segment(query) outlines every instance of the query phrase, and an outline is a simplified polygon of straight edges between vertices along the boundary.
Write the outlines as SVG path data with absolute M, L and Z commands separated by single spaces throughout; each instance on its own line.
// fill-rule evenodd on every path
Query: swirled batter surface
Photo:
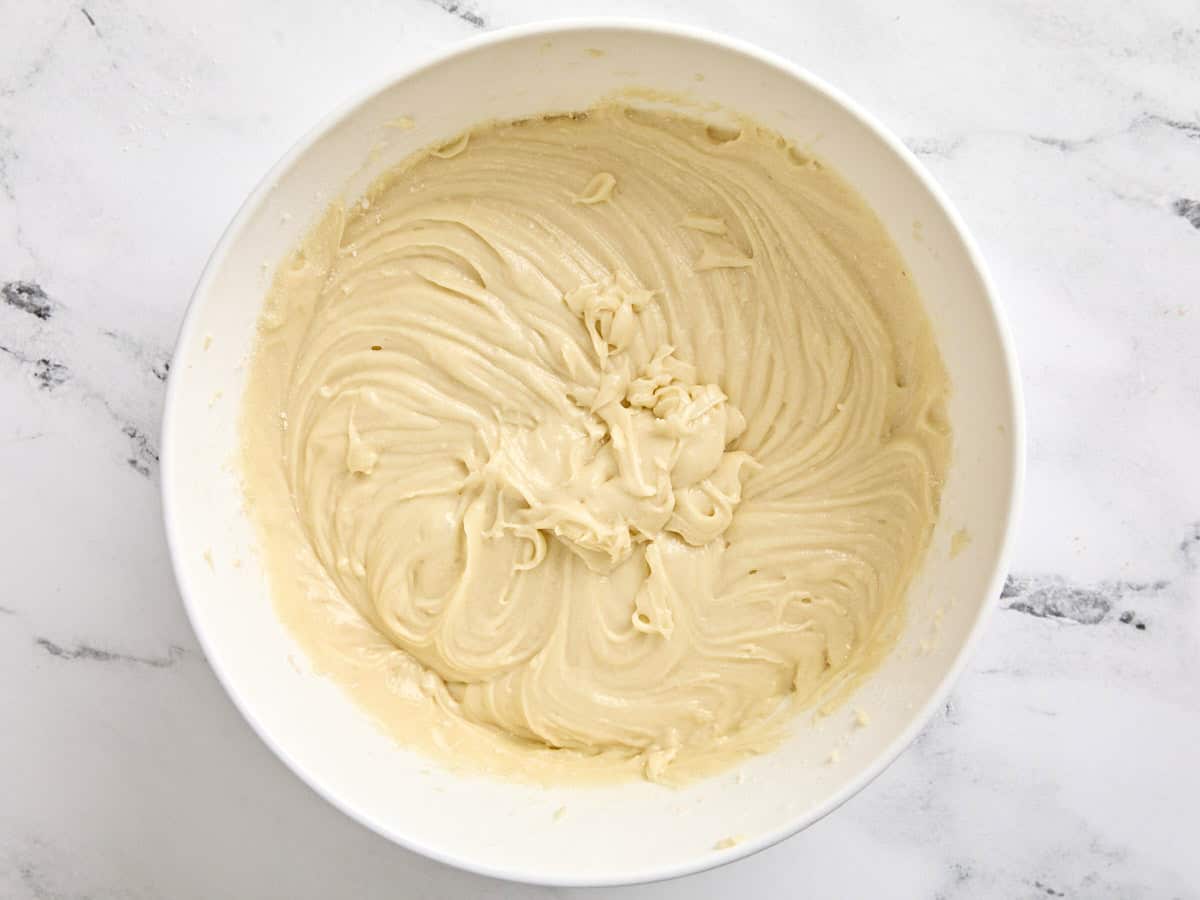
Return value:
M 263 314 L 245 407 L 245 480 L 281 613 L 316 661 L 405 739 L 457 761 L 486 760 L 492 767 L 637 770 L 653 780 L 683 776 L 767 745 L 788 708 L 841 690 L 874 667 L 895 636 L 905 593 L 932 531 L 949 450 L 945 373 L 923 310 L 898 254 L 870 209 L 837 175 L 752 123 L 720 129 L 687 118 L 611 106 L 576 115 L 484 126 L 402 165 L 347 210 L 333 208 L 278 273 Z

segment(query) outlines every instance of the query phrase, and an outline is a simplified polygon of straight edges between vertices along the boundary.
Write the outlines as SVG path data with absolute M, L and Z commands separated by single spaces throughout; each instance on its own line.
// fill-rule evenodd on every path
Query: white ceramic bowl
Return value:
M 267 744 L 309 785 L 350 816 L 406 847 L 462 868 L 513 880 L 557 884 L 613 884 L 679 876 L 753 853 L 801 829 L 838 806 L 882 771 L 914 737 L 946 695 L 1000 590 L 1022 470 L 1022 423 L 1018 381 L 1009 339 L 977 251 L 945 198 L 909 151 L 853 102 L 790 63 L 733 40 L 685 28 L 638 22 L 605 20 L 549 23 L 488 34 L 411 69 L 338 109 L 276 165 L 235 216 L 200 279 L 178 340 L 165 408 L 161 468 L 166 530 L 183 600 L 208 660 L 239 709 Z M 815 728 L 801 716 L 788 743 L 729 772 L 678 791 L 642 782 L 607 788 L 547 789 L 455 775 L 386 739 L 334 684 L 309 672 L 303 655 L 276 618 L 232 468 L 247 355 L 270 272 L 332 198 L 352 199 L 376 175 L 414 150 L 484 120 L 584 108 L 615 89 L 643 86 L 717 103 L 749 114 L 832 164 L 864 194 L 897 242 L 921 291 L 954 385 L 950 410 L 956 444 L 940 520 L 926 564 L 910 592 L 907 629 L 896 650 L 847 707 Z M 950 552 L 952 535 L 965 527 L 972 540 L 958 555 Z M 852 708 L 867 711 L 870 726 L 852 728 Z M 413 117 L 412 131 L 389 127 L 400 115 Z M 719 851 L 718 842 L 737 835 L 742 841 Z M 836 746 L 840 761 L 824 764 Z

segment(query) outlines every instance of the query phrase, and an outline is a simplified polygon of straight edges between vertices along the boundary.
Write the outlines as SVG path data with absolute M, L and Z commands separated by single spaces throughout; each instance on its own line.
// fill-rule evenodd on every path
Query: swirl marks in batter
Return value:
M 949 387 L 927 320 L 897 252 L 869 208 L 835 173 L 792 152 L 782 138 L 751 123 L 717 131 L 689 118 L 603 106 L 584 114 L 481 127 L 404 164 L 348 209 L 333 208 L 279 272 L 265 308 L 244 409 L 244 476 L 280 612 L 316 662 L 405 740 L 467 765 L 562 774 L 639 771 L 653 780 L 681 779 L 771 744 L 788 708 L 846 691 L 887 653 L 902 618 L 903 597 L 931 534 L 951 442 L 943 404 Z

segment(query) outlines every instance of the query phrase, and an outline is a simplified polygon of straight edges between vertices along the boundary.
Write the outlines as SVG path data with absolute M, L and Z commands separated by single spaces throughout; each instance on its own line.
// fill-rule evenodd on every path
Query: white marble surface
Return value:
M 879 781 L 825 821 L 757 857 L 683 881 L 610 892 L 632 898 L 756 896 L 1199 897 L 1200 570 L 1200 9 L 1194 0 L 802 3 L 651 0 L 589 1 L 569 11 L 657 16 L 734 33 L 795 59 L 871 107 L 919 153 L 959 206 L 983 245 L 1013 325 L 1024 370 L 1030 424 L 1029 481 L 1013 578 L 979 651 L 945 711 Z M 349 821 L 311 793 L 260 744 L 221 692 L 196 645 L 177 595 L 160 530 L 156 448 L 165 363 L 194 281 L 225 223 L 266 168 L 333 103 L 413 57 L 485 29 L 561 14 L 567 5 L 538 0 L 341 0 L 335 3 L 0 0 L 0 723 L 0 896 L 36 898 L 545 896 L 570 893 L 501 884 L 441 867 L 398 849 Z

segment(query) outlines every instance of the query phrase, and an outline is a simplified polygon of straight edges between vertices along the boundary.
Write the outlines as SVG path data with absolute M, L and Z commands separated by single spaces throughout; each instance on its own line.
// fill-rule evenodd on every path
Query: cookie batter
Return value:
M 457 764 L 534 775 L 637 772 L 655 781 L 686 778 L 772 744 L 789 709 L 845 694 L 888 650 L 901 621 L 904 594 L 930 538 L 949 451 L 946 375 L 920 302 L 894 246 L 868 207 L 837 175 L 752 122 L 721 128 L 665 113 L 606 106 L 585 113 L 480 127 L 405 163 L 347 209 L 333 207 L 278 273 L 266 303 L 244 408 L 244 480 L 280 613 L 320 669 L 336 679 L 402 740 Z

